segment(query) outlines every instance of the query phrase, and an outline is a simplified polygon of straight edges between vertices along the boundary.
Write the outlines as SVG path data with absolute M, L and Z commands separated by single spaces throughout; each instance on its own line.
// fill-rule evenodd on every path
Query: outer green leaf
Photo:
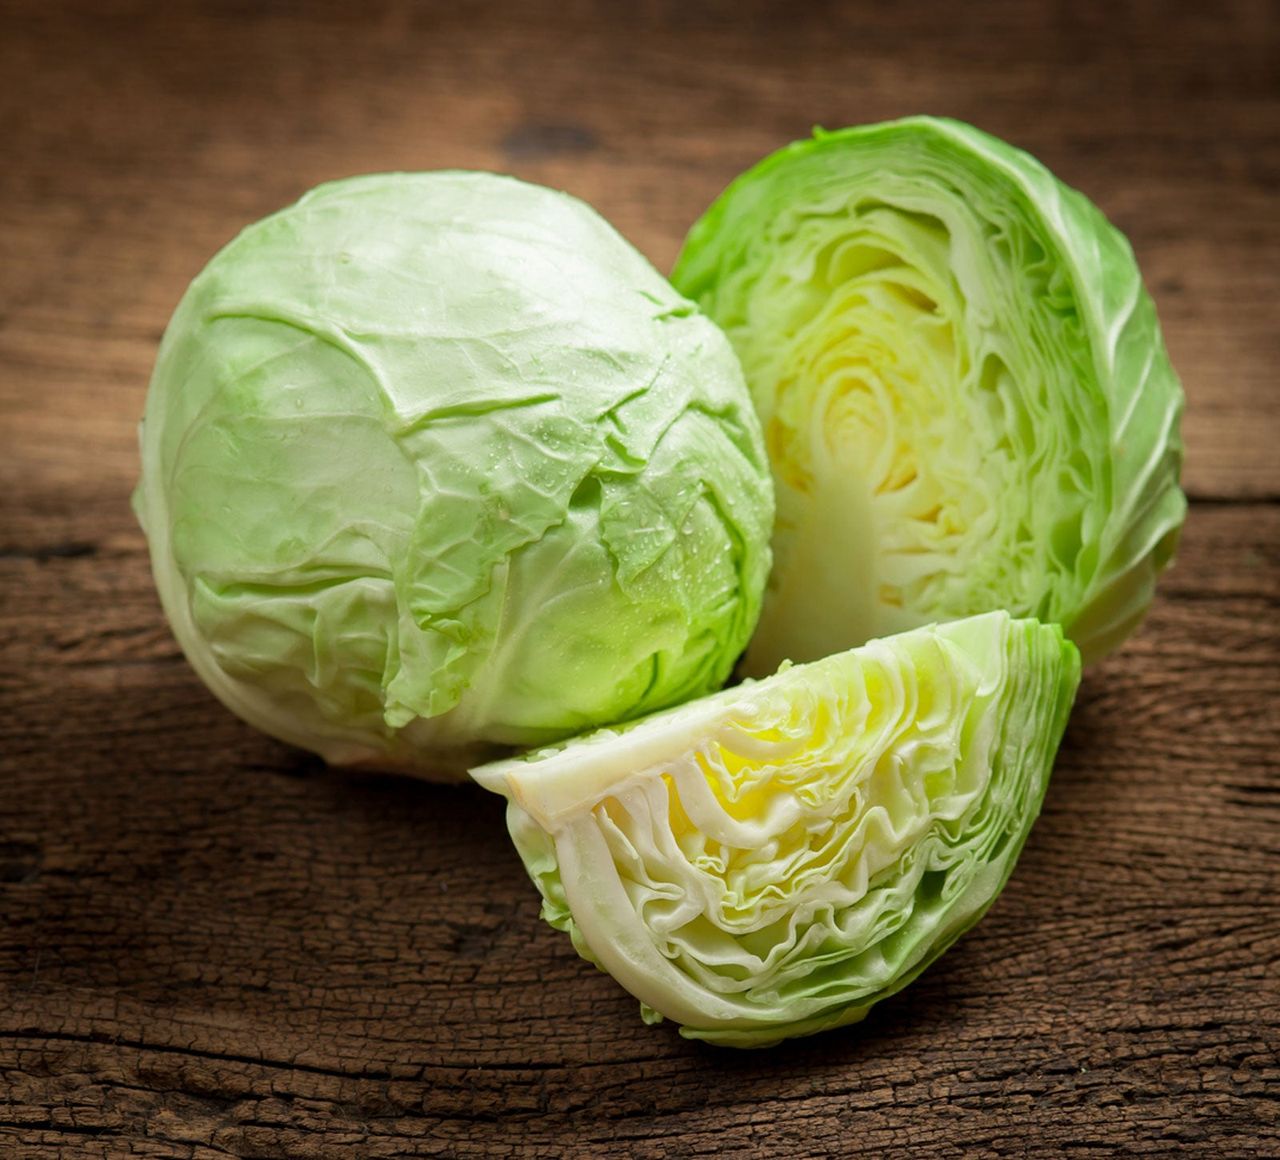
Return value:
M 874 1003 L 905 986 L 980 917 L 1002 889 L 1037 814 L 1079 677 L 1079 655 L 1058 629 L 998 612 L 901 634 L 667 711 L 620 732 L 608 731 L 550 750 L 472 770 L 477 782 L 509 798 L 508 821 L 513 840 L 544 899 L 543 916 L 572 936 L 575 946 L 641 1000 L 648 1017 L 674 1018 L 685 1035 L 735 1046 L 758 1046 L 858 1021 Z
M 1089 661 L 1113 649 L 1136 627 L 1152 598 L 1156 576 L 1173 555 L 1186 504 L 1179 487 L 1181 393 L 1129 245 L 1091 203 L 1026 154 L 965 124 L 921 117 L 816 135 L 777 152 L 735 181 L 690 232 L 672 280 L 726 329 L 742 360 L 764 427 L 779 494 L 774 567 L 760 628 L 748 658 L 752 672 L 770 672 L 783 657 L 804 660 L 914 625 L 999 608 L 1063 624 Z
M 157 585 L 180 644 L 211 688 L 246 721 L 340 763 L 368 762 L 445 773 L 489 744 L 532 744 L 645 712 L 720 686 L 755 623 L 768 562 L 771 492 L 759 431 L 736 360 L 723 335 L 587 206 L 559 193 L 489 174 L 442 173 L 371 176 L 327 185 L 241 234 L 194 280 L 161 345 L 142 430 L 143 476 L 135 503 L 149 536 Z

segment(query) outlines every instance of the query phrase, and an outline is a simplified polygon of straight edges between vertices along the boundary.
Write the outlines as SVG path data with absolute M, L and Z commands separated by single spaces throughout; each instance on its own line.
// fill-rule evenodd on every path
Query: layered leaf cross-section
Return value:
M 874 1003 L 906 985 L 982 915 L 1007 880 L 1041 803 L 1079 676 L 1079 654 L 1058 628 L 998 612 L 897 635 L 663 712 L 621 731 L 605 731 L 544 752 L 475 769 L 472 777 L 509 799 L 508 824 L 516 845 L 544 900 L 544 916 L 641 1001 L 648 1016 L 675 1019 L 685 1035 L 737 1046 L 758 1046 L 860 1020 Z
M 1063 625 L 1088 662 L 1116 648 L 1138 624 L 1175 549 L 1186 506 L 1180 487 L 1182 395 L 1131 248 L 1095 206 L 1026 153 L 958 121 L 918 117 L 817 135 L 779 150 L 734 181 L 689 233 L 672 280 L 726 330 L 742 361 L 763 425 L 777 489 L 775 566 L 747 663 L 752 674 L 770 673 L 783 658 L 802 661 L 922 624 L 1001 608 Z

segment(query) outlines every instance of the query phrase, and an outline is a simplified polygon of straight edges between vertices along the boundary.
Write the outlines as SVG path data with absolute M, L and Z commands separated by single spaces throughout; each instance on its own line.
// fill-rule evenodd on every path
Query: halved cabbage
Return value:
M 1079 678 L 1079 654 L 1059 629 L 997 612 L 903 634 L 710 696 L 626 727 L 471 771 L 477 782 L 508 797 L 509 832 L 544 900 L 543 917 L 572 936 L 576 948 L 640 999 L 647 1019 L 676 1019 L 683 1035 L 735 1046 L 759 1046 L 861 1020 L 872 1004 L 905 986 L 979 918 L 1001 891 L 1038 811 Z
M 1137 626 L 1152 597 L 1156 576 L 1173 555 L 1186 504 L 1178 485 L 1182 396 L 1129 245 L 1084 196 L 1066 187 L 1032 157 L 965 124 L 920 117 L 829 133 L 785 147 L 736 180 L 691 230 L 672 278 L 726 330 L 743 363 L 765 430 L 777 488 L 775 567 L 746 668 L 755 675 L 913 626 L 999 608 L 1061 624 L 1089 661 L 1113 649 Z

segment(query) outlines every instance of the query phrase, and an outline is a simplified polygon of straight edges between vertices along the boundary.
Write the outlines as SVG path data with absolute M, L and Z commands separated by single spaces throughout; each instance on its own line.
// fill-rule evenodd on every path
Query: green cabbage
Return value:
M 755 624 L 767 569 L 773 497 L 759 429 L 736 359 L 725 337 L 592 210 L 570 197 L 508 178 L 458 172 L 369 176 L 326 185 L 244 232 L 214 258 L 184 296 L 163 340 L 141 431 L 143 473 L 134 504 L 150 540 L 155 580 L 178 641 L 211 690 L 248 722 L 339 764 L 368 763 L 448 776 L 495 744 L 535 744 L 681 701 L 721 685 Z
M 874 1003 L 906 985 L 980 917 L 1001 890 L 1038 812 L 1079 677 L 1079 654 L 1058 628 L 998 612 L 908 632 L 704 698 L 633 725 L 471 771 L 481 785 L 507 796 L 509 832 L 544 900 L 543 916 L 641 1001 L 647 1018 L 668 1017 L 683 1024 L 682 1035 L 735 1046 L 760 1046 L 860 1020 Z
M 830 133 L 782 149 L 736 180 L 691 230 L 672 281 L 724 327 L 740 356 L 762 420 L 777 490 L 776 562 L 747 666 L 755 674 L 770 672 L 783 657 L 806 661 L 879 635 L 997 608 L 1062 624 L 1088 661 L 1114 649 L 1137 626 L 1175 546 L 1186 503 L 1179 489 L 1181 393 L 1129 245 L 1093 205 L 1026 154 L 965 124 L 922 117 Z

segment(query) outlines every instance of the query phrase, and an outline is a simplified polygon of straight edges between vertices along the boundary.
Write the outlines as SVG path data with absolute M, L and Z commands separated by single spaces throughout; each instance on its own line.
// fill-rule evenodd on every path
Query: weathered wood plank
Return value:
M 818 1155 L 854 1130 L 869 1149 L 933 1147 L 939 1155 L 1081 1141 L 1158 1156 L 1211 1141 L 1230 1156 L 1275 1133 L 1280 1027 L 1280 813 L 1277 809 L 1280 679 L 1280 512 L 1272 505 L 1195 508 L 1181 557 L 1146 628 L 1129 647 L 1088 675 L 1043 817 L 1010 887 L 984 924 L 923 979 L 858 1030 L 747 1057 L 696 1046 L 640 1023 L 630 1000 L 538 921 L 535 898 L 503 836 L 501 803 L 476 791 L 339 775 L 237 723 L 203 691 L 161 630 L 139 535 L 122 535 L 115 555 L 0 560 L 7 601 L 0 624 L 4 653 L 30 681 L 7 683 L 0 810 L 0 889 L 7 933 L 0 943 L 0 1065 L 16 1137 L 76 1156 L 108 1155 L 125 1138 L 185 1157 L 198 1145 L 244 1156 L 472 1155 L 494 1147 L 536 1157 L 575 1137 L 584 1156 L 624 1142 L 641 1156 L 744 1147 L 764 1155 Z M 90 632 L 74 611 L 96 601 L 100 610 Z
M 1280 455 L 1280 327 L 1276 9 L 1260 0 L 1203 8 L 1145 3 L 880 7 L 659 0 L 622 9 L 571 0 L 508 5 L 27 3 L 0 2 L 0 112 L 9 160 L 0 170 L 0 1154 L 77 1158 L 592 1156 L 1022 1155 L 1026 1152 L 1241 1157 L 1280 1153 Z M 376 169 L 466 166 L 504 169 L 584 195 L 665 268 L 690 221 L 736 171 L 806 129 L 923 110 L 960 115 L 1028 147 L 1101 204 L 1133 238 L 1188 390 L 1186 487 L 1195 497 L 1180 558 L 1141 634 L 1087 676 L 1043 815 L 1009 888 L 977 931 L 862 1027 L 754 1055 L 716 1051 L 640 1023 L 631 1000 L 538 920 L 535 896 L 504 836 L 501 803 L 477 790 L 339 775 L 238 723 L 198 684 L 165 628 L 126 499 L 136 473 L 135 426 L 159 335 L 186 282 L 236 229 L 329 177 Z
M 1131 236 L 1163 317 L 1171 352 L 1188 388 L 1186 485 L 1194 495 L 1280 497 L 1280 394 L 1273 389 L 1280 339 L 1273 310 L 1280 284 L 1274 8 L 1239 2 L 1225 14 L 1153 12 L 1143 3 L 1065 10 L 1004 3 L 960 31 L 922 5 L 918 16 L 876 18 L 836 5 L 795 20 L 749 5 L 649 5 L 625 19 L 593 5 L 513 5 L 492 25 L 467 6 L 441 11 L 388 2 L 366 6 L 309 5 L 306 19 L 270 9 L 123 4 L 15 5 L 14 35 L 0 39 L 0 75 L 11 79 L 0 100 L 14 164 L 0 172 L 0 365 L 0 416 L 23 429 L 22 454 L 0 466 L 6 481 L 38 461 L 52 478 L 75 479 L 88 443 L 104 468 L 123 475 L 132 471 L 133 433 L 160 331 L 187 282 L 235 231 L 324 179 L 360 171 L 451 166 L 494 168 L 567 188 L 594 203 L 664 269 L 689 224 L 729 179 L 754 160 L 817 123 L 839 125 L 929 109 L 970 119 L 1029 148 L 1099 202 Z

